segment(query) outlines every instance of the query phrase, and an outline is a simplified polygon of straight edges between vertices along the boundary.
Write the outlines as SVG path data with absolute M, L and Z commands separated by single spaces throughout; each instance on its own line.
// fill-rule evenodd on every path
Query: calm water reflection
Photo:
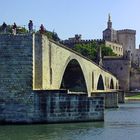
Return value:
M 139 140 L 140 138 L 140 102 L 128 102 L 128 103 L 121 105 L 120 104 L 120 108 L 107 110 L 105 112 L 105 122 L 80 123 L 64 124 L 43 125 L 17 125 L 19 126 L 14 125 L 0 126 L 0 140 L 94 140 L 92 139 L 99 140 Z

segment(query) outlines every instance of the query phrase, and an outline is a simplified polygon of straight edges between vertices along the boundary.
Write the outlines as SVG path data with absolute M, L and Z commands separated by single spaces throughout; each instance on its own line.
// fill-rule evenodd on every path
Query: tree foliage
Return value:
M 82 55 L 87 57 L 92 60 L 95 60 L 97 57 L 97 53 L 98 55 L 97 50 L 97 46 L 95 42 L 91 42 L 93 43 L 83 44 L 76 44 L 73 49 L 78 52 L 82 54 Z
M 84 56 L 85 56 L 90 59 L 96 62 L 98 61 L 99 51 L 99 50 L 101 46 L 102 56 L 102 57 L 107 56 L 114 56 L 116 55 L 111 48 L 106 46 L 103 44 L 99 44 L 96 42 L 90 42 L 92 43 L 82 44 L 76 44 L 73 49 L 76 51 L 80 53 Z
M 48 38 L 53 40 L 56 41 L 60 41 L 60 39 L 57 34 L 57 33 L 53 31 L 54 32 L 49 31 L 45 29 L 43 32 L 43 34 L 47 36 Z M 39 31 L 41 30 L 37 31 L 37 33 L 41 32 Z
M 116 55 L 111 48 L 105 45 L 106 44 L 102 44 L 100 45 L 102 52 L 102 57 L 107 56 L 116 56 Z
M 54 32 L 48 31 L 46 29 L 45 33 L 46 31 L 45 35 L 46 33 L 47 37 L 55 41 L 60 41 L 60 39 L 57 34 L 57 33 L 53 31 Z

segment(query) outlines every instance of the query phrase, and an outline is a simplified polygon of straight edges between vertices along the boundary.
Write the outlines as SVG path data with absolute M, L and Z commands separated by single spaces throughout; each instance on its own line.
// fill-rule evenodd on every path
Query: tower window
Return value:
M 120 70 L 123 70 L 123 67 L 120 67 Z

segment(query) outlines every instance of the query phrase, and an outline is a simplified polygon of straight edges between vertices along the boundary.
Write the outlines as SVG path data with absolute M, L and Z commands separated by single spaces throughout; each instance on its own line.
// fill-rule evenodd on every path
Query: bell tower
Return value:
M 112 23 L 110 14 L 108 14 L 107 28 L 103 31 L 103 39 L 109 41 L 113 42 L 117 42 L 117 31 L 112 28 Z
M 110 14 L 108 14 L 108 18 L 107 27 L 108 29 L 112 29 L 112 25 L 111 18 Z

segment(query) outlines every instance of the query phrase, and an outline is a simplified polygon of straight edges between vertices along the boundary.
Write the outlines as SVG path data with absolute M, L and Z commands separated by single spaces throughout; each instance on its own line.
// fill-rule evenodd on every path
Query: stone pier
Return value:
M 116 92 L 94 92 L 90 95 L 92 95 L 92 97 L 104 97 L 105 101 L 105 108 L 117 108 L 118 106 L 118 102 L 119 104 L 118 99 L 118 93 Z
M 34 91 L 36 98 L 35 105 L 35 109 L 37 120 L 34 122 L 45 123 L 51 123 L 70 122 L 76 122 L 95 121 L 103 121 L 104 119 L 104 98 L 102 97 L 87 97 L 87 94 L 68 94 L 67 91 L 59 90 L 55 90 L 57 91 Z
M 118 102 L 121 103 L 125 103 L 125 92 L 123 91 L 118 91 Z
M 98 121 L 104 121 L 104 98 L 102 97 L 87 97 L 87 94 L 80 95 L 76 94 L 68 94 L 66 90 L 50 90 L 52 91 L 46 90 L 38 90 L 36 91 L 32 91 L 28 97 L 23 101 L 25 102 L 20 102 L 18 98 L 10 99 L 12 100 L 6 99 L 2 100 L 2 98 L 0 98 L 0 124 L 14 124 L 20 124 L 45 123 L 60 123 L 77 122 Z

